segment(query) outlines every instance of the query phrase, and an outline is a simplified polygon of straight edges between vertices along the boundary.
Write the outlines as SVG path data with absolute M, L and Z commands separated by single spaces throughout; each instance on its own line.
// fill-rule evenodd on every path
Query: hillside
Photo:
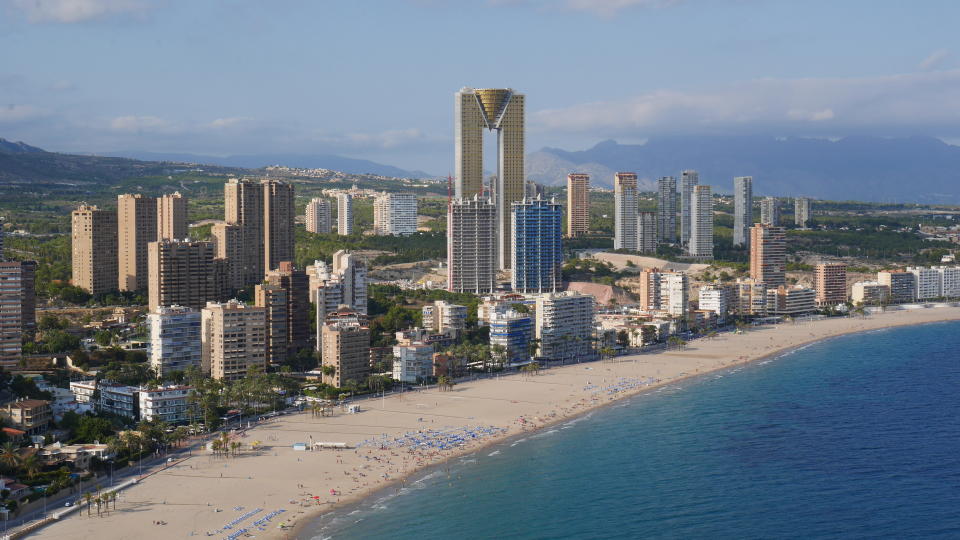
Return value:
M 754 177 L 754 193 L 758 195 L 801 196 L 835 200 L 861 200 L 873 202 L 905 202 L 955 204 L 960 203 L 960 148 L 931 137 L 892 138 L 850 137 L 837 140 L 748 136 L 656 137 L 641 145 L 627 145 L 607 140 L 587 150 L 573 152 L 549 147 L 532 154 L 527 161 L 527 174 L 531 179 L 553 185 L 562 184 L 566 173 L 575 170 L 598 171 L 593 180 L 597 185 L 612 187 L 612 171 L 634 171 L 647 180 L 646 188 L 653 187 L 649 181 L 665 175 L 678 176 L 682 169 L 697 169 L 701 176 L 701 183 L 713 185 L 718 192 L 730 193 L 734 176 L 749 175 Z

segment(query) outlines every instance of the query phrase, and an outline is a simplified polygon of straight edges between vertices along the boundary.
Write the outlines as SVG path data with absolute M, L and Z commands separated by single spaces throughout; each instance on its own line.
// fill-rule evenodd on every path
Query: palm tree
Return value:
M 608 360 L 614 357 L 615 352 L 612 348 L 608 347 L 604 347 L 599 350 L 602 360 L 604 359 Z
M 23 459 L 20 466 L 31 480 L 39 473 L 42 468 L 42 465 L 39 461 L 36 455 L 32 455 L 24 459 Z
M 91 500 L 93 499 L 93 495 L 91 493 L 87 492 L 88 493 L 84 493 L 83 498 L 87 505 L 88 513 L 88 518 L 91 514 Z
M 6 467 L 10 469 L 14 469 L 21 463 L 21 456 L 18 451 L 18 447 L 13 442 L 5 442 L 0 449 L 0 462 Z

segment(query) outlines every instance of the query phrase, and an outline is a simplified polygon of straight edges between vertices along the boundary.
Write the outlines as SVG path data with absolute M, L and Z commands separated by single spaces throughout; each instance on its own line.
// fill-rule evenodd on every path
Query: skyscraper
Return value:
M 798 227 L 805 228 L 810 220 L 810 199 L 801 197 L 797 197 L 794 202 L 795 225 Z
M 147 352 L 150 366 L 159 378 L 171 372 L 177 371 L 182 372 L 192 366 L 201 367 L 201 315 L 199 311 L 181 306 L 165 306 L 147 315 L 147 325 L 149 332 L 149 340 L 147 344 Z
M 786 254 L 785 247 L 785 232 L 783 228 L 760 224 L 756 224 L 750 230 L 750 278 L 756 282 L 762 283 L 770 290 L 786 284 L 785 279 Z
M 148 256 L 149 279 L 148 292 L 149 310 L 154 313 L 162 306 L 178 305 L 199 310 L 208 302 L 222 300 L 225 295 L 225 286 L 227 265 L 225 260 L 215 258 L 215 249 L 212 242 L 181 240 L 162 240 L 149 243 Z
M 118 247 L 119 265 L 118 286 L 121 291 L 141 291 L 147 289 L 147 244 L 157 240 L 157 199 L 150 197 L 146 197 L 141 194 L 124 194 L 118 196 Z
M 512 231 L 514 236 L 513 247 L 512 284 L 514 291 L 532 293 L 555 292 L 561 289 L 562 243 L 562 206 L 552 201 L 547 201 L 539 198 L 513 203 Z
M 779 203 L 775 197 L 766 197 L 761 200 L 761 212 L 760 223 L 775 226 L 779 226 L 780 218 L 780 208 Z
M 169 239 L 177 239 L 182 240 L 188 238 L 187 199 L 178 192 L 168 195 L 163 195 L 157 199 L 157 236 L 156 240 Z
M 656 253 L 658 244 L 657 223 L 657 212 L 639 212 L 637 219 L 637 246 L 636 250 L 642 253 Z
M 263 254 L 264 258 L 263 268 L 265 272 L 276 269 L 281 261 L 294 261 L 295 210 L 293 185 L 273 179 L 264 179 L 262 183 L 264 207 L 264 250 Z
M 288 321 L 289 317 L 287 292 L 279 285 L 265 283 L 254 286 L 254 305 L 264 310 L 266 329 L 266 362 L 271 365 L 277 365 L 286 362 L 288 355 Z
M 7 369 L 17 366 L 22 354 L 22 345 L 24 334 L 35 330 L 36 325 L 35 277 L 37 265 L 36 261 L 9 261 L 0 263 L 0 367 Z
M 208 302 L 201 312 L 202 371 L 215 379 L 231 381 L 243 379 L 251 369 L 257 368 L 263 371 L 266 367 L 266 329 L 265 310 L 259 307 L 249 306 L 234 299 L 226 303 Z
M 681 207 L 681 243 L 685 245 L 688 243 L 691 235 L 691 227 L 692 217 L 691 213 L 692 205 L 691 198 L 694 187 L 699 184 L 699 175 L 697 171 L 693 170 L 684 170 L 681 174 L 681 185 L 680 189 L 681 201 L 680 205 Z
M 353 233 L 353 219 L 352 196 L 346 193 L 341 193 L 337 195 L 337 226 L 339 235 L 349 235 Z
M 331 232 L 332 222 L 332 214 L 330 202 L 322 198 L 314 198 L 307 204 L 305 215 L 306 231 L 314 233 L 326 234 Z
M 242 232 L 242 226 L 223 222 L 213 224 L 211 229 L 212 239 L 215 250 L 215 258 L 224 259 L 226 267 L 225 287 L 230 291 L 240 289 L 245 286 L 243 278 L 243 260 L 244 254 Z
M 82 205 L 72 212 L 72 283 L 94 295 L 118 290 L 118 242 L 117 213 L 113 211 L 103 210 L 95 206 Z
M 288 356 L 295 356 L 300 350 L 310 348 L 309 295 L 309 278 L 304 271 L 296 269 L 291 261 L 281 261 L 276 270 L 272 270 L 266 273 L 265 280 L 267 284 L 281 288 L 285 293 L 287 305 L 286 314 L 286 329 Z
M 374 205 L 374 234 L 379 235 L 400 235 L 405 236 L 415 233 L 417 229 L 417 196 L 412 193 L 382 193 L 375 198 Z
M 512 203 L 523 199 L 525 190 L 524 151 L 524 106 L 525 96 L 510 89 L 476 89 L 465 87 L 455 94 L 455 197 L 462 199 L 483 192 L 483 129 L 496 130 L 498 139 L 497 185 L 494 189 L 498 214 L 498 255 L 500 268 L 509 268 L 511 263 L 511 235 L 510 224 Z
M 370 331 L 365 316 L 343 306 L 343 308 L 329 314 L 319 328 L 321 335 L 321 357 L 322 367 L 331 366 L 334 370 L 333 375 L 323 374 L 322 382 L 338 387 L 344 387 L 349 380 L 359 384 L 363 383 L 370 372 Z
M 635 251 L 639 249 L 638 244 L 638 221 L 637 174 L 628 172 L 617 172 L 614 179 L 614 214 L 615 219 L 614 240 L 614 249 L 622 249 Z
M 664 272 L 659 275 L 660 282 L 659 286 L 660 302 L 659 309 L 674 317 L 682 318 L 686 316 L 689 308 L 689 279 L 686 273 L 680 272 Z
M 658 181 L 657 201 L 658 205 L 657 211 L 659 240 L 669 243 L 676 243 L 677 192 L 676 179 L 673 177 L 661 177 Z
M 465 199 L 455 199 L 450 202 L 448 208 L 447 239 L 448 267 L 448 290 L 452 292 L 465 292 L 477 294 L 492 292 L 495 288 L 497 273 L 496 255 L 497 233 L 497 214 L 495 205 L 489 200 L 478 195 Z
M 567 175 L 567 236 L 572 237 L 580 236 L 589 232 L 590 219 L 589 174 L 582 174 L 572 173 Z
M 224 186 L 225 222 L 240 226 L 241 250 L 240 271 L 244 285 L 259 283 L 263 279 L 264 269 L 264 211 L 263 188 L 260 184 L 248 179 L 239 180 L 234 178 L 228 181 Z
M 733 246 L 739 246 L 750 247 L 750 229 L 752 225 L 752 176 L 734 177 L 734 213 Z
M 814 288 L 816 292 L 816 304 L 819 306 L 835 306 L 843 303 L 847 301 L 846 271 L 846 265 L 842 263 L 820 263 L 815 266 L 814 283 Z
M 690 201 L 690 235 L 687 247 L 687 252 L 690 256 L 702 258 L 709 258 L 713 256 L 713 231 L 714 225 L 713 200 L 710 186 L 704 185 L 698 185 L 693 188 Z

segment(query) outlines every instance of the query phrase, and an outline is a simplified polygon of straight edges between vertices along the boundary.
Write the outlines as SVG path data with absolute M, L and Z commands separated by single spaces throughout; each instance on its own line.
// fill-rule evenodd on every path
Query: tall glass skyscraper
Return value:
M 734 246 L 739 246 L 750 247 L 750 229 L 752 226 L 752 208 L 753 204 L 752 189 L 752 176 L 734 177 L 734 218 L 733 241 Z
M 554 201 L 538 198 L 512 203 L 513 270 L 512 286 L 515 291 L 531 293 L 556 292 L 561 289 L 562 245 L 562 223 L 563 215 L 562 206 Z

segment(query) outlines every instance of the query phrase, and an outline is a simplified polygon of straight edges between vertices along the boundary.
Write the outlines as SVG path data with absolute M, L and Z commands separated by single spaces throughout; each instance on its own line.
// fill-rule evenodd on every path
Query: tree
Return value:
M 76 430 L 76 435 L 82 442 L 91 443 L 95 441 L 105 441 L 108 437 L 114 433 L 113 426 L 109 420 L 100 417 L 86 416 L 82 416 L 79 420 Z
M 9 470 L 13 470 L 20 465 L 21 457 L 18 451 L 18 447 L 12 442 L 5 442 L 0 448 L 0 463 Z
M 90 493 L 88 492 L 83 494 L 83 498 L 87 506 L 88 512 L 88 518 L 91 514 L 91 502 L 94 496 Z

